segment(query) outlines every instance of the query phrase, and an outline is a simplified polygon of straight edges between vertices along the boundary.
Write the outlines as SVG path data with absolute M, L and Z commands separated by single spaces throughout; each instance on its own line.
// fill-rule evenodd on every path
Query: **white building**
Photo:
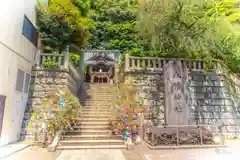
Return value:
M 1 0 L 0 3 L 0 146 L 6 144 L 16 141 L 19 139 L 22 123 L 24 113 L 27 101 L 30 80 L 31 68 L 34 63 L 34 59 L 37 49 L 37 33 L 35 27 L 35 6 L 38 0 Z M 4 108 L 3 98 L 6 98 L 5 102 L 5 106 Z

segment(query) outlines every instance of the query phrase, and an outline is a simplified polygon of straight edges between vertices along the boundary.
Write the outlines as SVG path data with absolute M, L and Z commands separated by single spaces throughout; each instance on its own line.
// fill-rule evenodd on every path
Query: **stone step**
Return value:
M 116 93 L 118 92 L 115 90 L 111 90 L 97 89 L 91 89 L 86 91 L 88 95 L 104 95 L 113 96 L 118 95 Z
M 76 119 L 82 122 L 106 122 L 115 121 L 119 121 L 119 119 L 104 118 L 78 118 Z
M 96 146 L 92 145 L 90 146 L 59 146 L 55 149 L 60 150 L 74 150 L 89 149 L 125 149 L 128 147 L 125 145 L 94 145 Z
M 96 92 L 92 92 L 94 93 L 87 92 L 87 93 L 82 94 L 82 97 L 107 97 L 108 98 L 112 97 L 116 97 L 119 95 L 115 93 L 109 93 L 111 94 L 107 93 L 99 92 L 100 93 Z M 99 94 L 96 94 L 97 93 Z
M 113 86 L 91 86 L 85 89 L 106 89 L 110 90 L 117 89 L 117 87 Z
M 88 104 L 92 104 L 99 105 L 97 104 L 105 105 L 109 105 L 111 103 L 117 101 L 113 99 L 88 99 L 86 100 L 81 100 L 78 102 L 85 104 L 83 103 Z
M 81 102 L 79 103 L 83 106 L 96 106 L 94 107 L 98 106 L 102 107 L 101 106 L 109 107 L 113 105 L 115 103 L 111 102 L 98 102 L 100 101 L 92 102 L 88 102 L 84 101 L 86 102 Z
M 86 106 L 111 106 L 116 103 L 112 103 L 115 101 L 99 101 L 95 100 L 97 101 L 80 101 L 80 104 Z
M 108 110 L 108 112 L 105 112 L 101 111 L 103 112 L 93 111 L 85 111 L 87 110 L 81 112 L 83 116 L 84 115 L 91 115 L 89 116 L 94 115 L 92 116 L 97 115 L 105 115 L 103 116 L 107 115 L 105 116 L 111 115 L 111 111 Z
M 115 92 L 119 89 L 107 87 L 91 87 L 87 89 L 87 91 L 91 90 L 90 91 L 105 92 Z
M 106 104 L 104 105 L 101 105 L 97 104 L 99 105 L 93 104 L 82 104 L 82 109 L 102 109 L 100 110 L 105 109 L 111 109 L 112 107 L 113 106 L 108 104 L 107 106 Z
M 102 130 L 98 130 L 94 129 L 94 130 L 87 129 L 84 129 L 80 130 L 69 130 L 65 131 L 65 135 L 93 135 L 91 136 L 98 135 L 105 135 L 110 133 L 111 131 L 108 129 Z
M 85 100 L 81 100 L 79 101 L 84 103 L 85 102 L 90 102 L 94 103 L 92 102 L 97 103 L 95 102 L 100 103 L 106 103 L 107 101 L 107 104 L 113 102 L 117 100 L 113 98 L 108 99 L 104 98 L 93 98 Z
M 90 89 L 85 92 L 91 95 L 116 95 L 117 91 L 115 89 L 113 90 L 99 89 Z
M 86 121 L 88 122 L 81 122 L 76 126 L 109 126 L 109 122 L 92 122 Z
M 113 101 L 99 101 L 95 100 L 97 101 L 80 101 L 81 104 L 85 106 L 112 106 L 112 102 L 115 102 Z
M 107 102 L 115 100 L 114 98 L 108 98 L 110 99 L 100 97 L 98 98 L 94 98 L 83 100 L 78 100 L 81 102 Z
M 107 88 L 103 87 L 93 87 L 91 88 L 86 89 L 86 92 L 90 91 L 94 91 L 100 93 L 104 93 L 108 92 L 115 93 L 119 90 L 115 88 L 109 88 L 105 87 Z
M 62 137 L 64 141 L 65 140 L 69 139 L 74 140 L 110 140 L 108 139 L 114 140 L 118 140 L 122 137 L 117 135 L 115 136 L 116 135 L 111 135 L 107 134 L 109 135 L 65 135 Z
M 79 125 L 81 126 L 75 126 L 74 129 L 78 129 L 83 130 L 85 129 L 90 130 L 108 130 L 109 129 L 109 125 L 101 126 L 103 125 L 93 126 L 83 126 Z
M 107 116 L 111 115 L 111 112 L 100 112 L 102 113 L 98 112 L 93 112 L 89 111 L 91 112 L 87 111 L 81 111 L 82 115 L 91 116 L 99 116 L 97 115 L 103 116 Z
M 112 106 L 110 105 L 86 105 L 81 108 L 85 109 L 111 109 Z
M 120 145 L 125 143 L 123 141 L 119 139 L 120 140 L 62 140 L 59 142 L 59 146 L 70 146 L 68 145 L 74 146 L 74 145 L 78 146 L 81 145 L 79 146 L 85 145 L 83 146 L 96 145 Z
M 78 101 L 81 103 L 92 104 L 99 104 L 97 103 L 102 104 L 106 104 L 106 105 L 110 103 L 116 101 L 113 99 L 108 99 L 110 100 L 102 99 L 93 99 L 89 100 L 82 100 Z
M 104 112 L 102 111 L 104 111 L 110 114 L 110 112 L 111 114 L 113 110 L 111 106 L 105 107 L 107 106 L 102 107 L 88 106 L 83 106 L 81 113 L 86 112 L 94 113 L 98 113 L 98 111 Z
M 90 115 L 82 114 L 82 116 L 80 117 L 85 118 L 105 118 L 110 119 L 111 118 L 111 114 L 106 115 L 98 114 L 94 115 Z
M 104 96 L 100 97 L 101 96 L 97 97 L 82 97 L 82 99 L 80 99 L 80 102 L 90 101 L 88 102 L 94 101 L 92 102 L 97 101 L 112 101 L 116 99 L 116 97 L 104 97 L 106 96 L 102 97 Z
M 106 92 L 98 91 L 100 92 L 94 91 L 90 91 L 89 89 L 89 91 L 82 94 L 82 96 L 91 97 L 97 96 L 100 97 L 107 97 L 118 96 L 118 93 L 116 92 L 112 93 L 114 92 Z
M 93 112 L 91 113 L 98 112 L 106 112 L 111 113 L 112 109 L 111 111 L 111 108 L 107 109 L 87 109 L 83 108 L 82 112 L 84 113 L 85 112 Z
M 108 84 L 104 83 L 106 84 L 102 83 L 100 84 L 90 84 L 87 86 L 94 87 L 115 87 L 115 84 Z

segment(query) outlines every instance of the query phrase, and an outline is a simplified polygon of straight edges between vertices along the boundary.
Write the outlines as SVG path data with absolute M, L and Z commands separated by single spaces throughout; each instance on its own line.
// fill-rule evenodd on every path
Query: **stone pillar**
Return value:
M 119 54 L 121 53 L 117 52 L 119 53 L 115 53 L 114 58 L 115 65 L 114 72 L 114 76 L 115 82 L 118 82 L 118 78 L 119 66 Z
M 79 68 L 80 73 L 83 81 L 84 79 L 85 81 L 84 65 L 84 53 L 81 53 L 80 55 Z
M 190 116 L 189 93 L 186 88 L 187 76 L 188 72 L 186 66 L 182 65 L 181 61 L 171 61 L 164 65 L 164 75 L 165 95 L 165 120 L 166 125 L 189 125 L 190 123 Z
M 67 69 L 68 69 L 69 57 L 69 45 L 68 47 L 67 45 L 66 50 L 64 53 L 64 68 Z
M 40 65 L 41 57 L 41 53 L 40 49 L 38 49 L 35 56 L 35 64 L 38 68 Z
M 125 72 L 128 71 L 129 67 L 129 55 L 127 54 L 125 54 L 125 59 L 124 66 L 125 64 L 124 69 Z
M 36 63 L 32 65 L 40 66 L 41 57 L 41 53 L 45 52 L 44 51 L 44 46 L 40 38 L 38 38 L 37 49 L 35 56 L 35 62 L 33 63 Z
M 144 114 L 143 113 L 139 113 L 137 116 L 138 131 L 138 135 L 136 135 L 136 144 L 140 144 L 143 139 L 144 141 Z

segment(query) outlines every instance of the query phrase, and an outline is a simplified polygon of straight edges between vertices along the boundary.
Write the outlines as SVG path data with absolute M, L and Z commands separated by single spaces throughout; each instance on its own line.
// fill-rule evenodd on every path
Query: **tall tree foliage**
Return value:
M 140 32 L 141 36 L 149 40 L 154 48 L 164 54 L 169 54 L 169 56 L 182 57 L 204 58 L 210 62 L 214 59 L 218 59 L 224 61 L 232 70 L 236 71 L 228 61 L 237 60 L 237 56 L 239 52 L 239 38 L 238 25 L 233 25 L 226 17 L 226 15 L 220 14 L 217 16 L 213 16 L 213 10 L 217 11 L 216 5 L 219 1 L 214 0 L 151 0 L 139 0 L 139 9 L 137 25 L 138 31 Z
M 36 8 L 37 18 L 37 24 L 39 31 L 41 39 L 42 38 L 45 48 L 45 52 L 61 52 L 65 49 L 66 45 L 73 43 L 79 46 L 79 47 L 83 46 L 86 42 L 88 34 L 86 30 L 89 22 L 86 16 L 91 3 L 87 0 L 50 0 L 48 4 L 39 3 Z
M 135 29 L 136 15 L 136 0 L 96 0 L 92 1 L 92 5 L 91 10 L 89 16 L 92 20 L 90 27 L 90 31 L 91 35 L 88 48 L 118 49 L 124 52 L 124 51 L 129 50 L 133 48 L 137 48 L 139 46 L 137 33 Z
M 226 16 L 229 21 L 231 22 L 235 22 L 239 23 L 240 21 L 240 0 L 216 0 L 215 2 L 215 6 L 209 10 L 208 14 L 212 16 L 218 17 L 219 15 L 222 16 Z

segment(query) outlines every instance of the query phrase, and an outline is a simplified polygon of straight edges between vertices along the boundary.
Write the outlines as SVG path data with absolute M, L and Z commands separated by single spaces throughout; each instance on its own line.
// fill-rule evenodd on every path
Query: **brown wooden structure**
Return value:
M 117 74 L 120 52 L 116 50 L 87 50 L 89 51 L 84 51 L 84 62 L 86 66 L 86 81 L 92 83 L 111 83 L 115 82 L 117 78 Z

